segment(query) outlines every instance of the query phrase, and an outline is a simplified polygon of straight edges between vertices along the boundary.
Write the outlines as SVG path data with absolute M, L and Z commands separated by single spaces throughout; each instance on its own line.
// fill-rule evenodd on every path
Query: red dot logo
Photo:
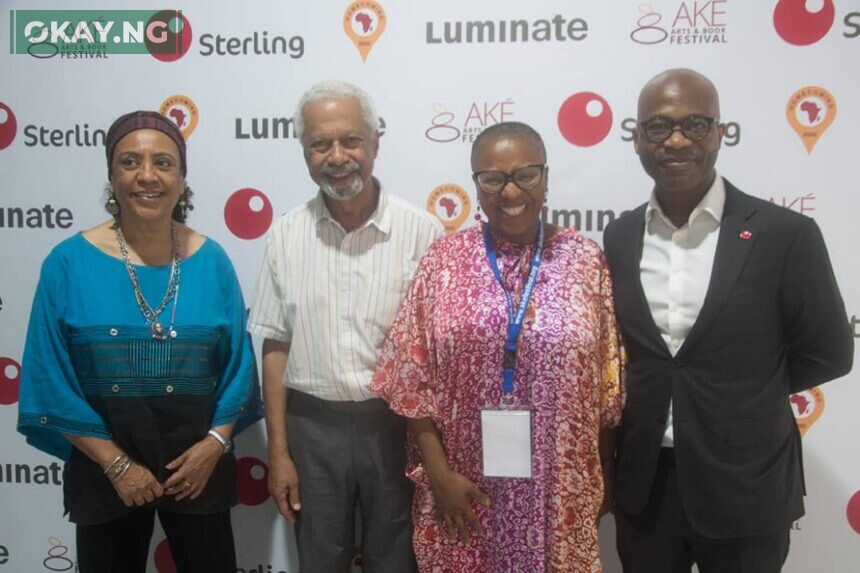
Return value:
M 611 128 L 613 119 L 611 108 L 606 100 L 598 94 L 591 92 L 580 92 L 569 97 L 562 105 L 559 111 L 557 120 L 559 129 L 564 138 L 572 144 L 581 147 L 589 147 L 600 143 L 608 134 Z
M 16 118 L 10 107 L 0 101 L 0 150 L 4 149 L 10 145 L 15 138 L 17 131 L 17 123 Z
M 19 363 L 12 359 L 7 357 L 0 357 L 0 404 L 5 405 L 15 404 L 18 400 L 21 369 Z
M 154 564 L 158 573 L 177 573 L 177 569 L 167 539 L 164 539 L 157 544 L 154 554 Z
M 775 29 L 780 37 L 788 43 L 799 46 L 804 46 L 812 44 L 823 38 L 829 31 L 834 21 L 835 15 L 833 0 L 822 0 L 823 6 L 816 12 L 807 11 L 807 0 L 780 0 L 774 9 L 773 20 Z
M 184 56 L 190 48 L 192 40 L 192 31 L 190 23 L 183 13 L 180 18 L 180 12 L 175 10 L 163 10 L 152 16 L 147 24 L 145 43 L 150 54 L 161 62 L 173 62 Z
M 846 510 L 846 514 L 849 524 L 856 533 L 860 534 L 860 491 L 857 491 L 849 500 Z
M 241 239 L 256 239 L 265 233 L 271 224 L 273 217 L 273 210 L 270 202 L 266 195 L 254 188 L 243 188 L 233 193 L 225 204 L 224 215 L 226 224 L 232 233 Z
M 245 505 L 254 506 L 261 504 L 269 498 L 269 494 L 267 484 L 268 472 L 268 468 L 264 462 L 252 457 L 238 458 L 236 463 L 237 477 L 237 489 L 239 502 Z

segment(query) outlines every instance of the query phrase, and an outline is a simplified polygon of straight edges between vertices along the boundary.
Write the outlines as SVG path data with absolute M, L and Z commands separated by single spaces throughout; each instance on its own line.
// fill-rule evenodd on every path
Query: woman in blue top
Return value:
M 160 516 L 178 571 L 236 572 L 235 555 L 229 510 L 236 502 L 235 459 L 230 451 L 232 437 L 261 416 L 255 358 L 245 326 L 245 305 L 235 272 L 221 246 L 184 225 L 192 191 L 185 185 L 186 158 L 184 138 L 173 123 L 155 112 L 134 112 L 116 119 L 106 136 L 110 194 L 105 207 L 114 218 L 62 242 L 45 259 L 32 309 L 22 365 L 18 428 L 32 445 L 66 461 L 64 472 L 64 506 L 76 528 L 79 571 L 145 571 L 155 512 Z

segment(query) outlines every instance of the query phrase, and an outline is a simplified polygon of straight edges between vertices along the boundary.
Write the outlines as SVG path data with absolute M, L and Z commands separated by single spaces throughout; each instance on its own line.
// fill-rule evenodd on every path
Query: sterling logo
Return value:
M 459 140 L 464 143 L 472 143 L 486 127 L 506 121 L 515 114 L 511 109 L 514 104 L 513 99 L 509 98 L 503 101 L 491 102 L 473 102 L 466 113 L 462 126 L 456 120 L 456 115 L 441 104 L 434 104 L 433 109 L 436 114 L 431 120 L 431 126 L 425 131 L 425 135 L 429 140 L 439 143 L 445 143 Z
M 607 101 L 601 95 L 591 92 L 579 92 L 569 97 L 561 106 L 558 113 L 557 121 L 560 132 L 569 143 L 581 147 L 588 147 L 600 143 L 608 134 L 612 126 L 613 118 L 612 111 Z
M 258 459 L 253 457 L 243 457 L 236 460 L 237 484 L 237 495 L 240 503 L 251 506 L 259 505 L 264 502 L 270 497 L 267 486 L 268 468 L 265 463 Z
M 258 238 L 266 232 L 271 224 L 273 217 L 273 209 L 270 201 L 266 195 L 257 189 L 249 188 L 243 188 L 233 193 L 225 204 L 224 213 L 225 222 L 230 231 L 239 238 L 248 240 Z
M 176 573 L 177 569 L 175 563 L 169 544 L 166 538 L 158 543 L 153 554 L 153 560 L 157 573 Z
M 181 131 L 183 138 L 187 141 L 191 134 L 197 126 L 199 115 L 197 107 L 192 99 L 183 95 L 173 95 L 164 100 L 159 109 L 159 113 L 164 116 L 173 121 Z
M 835 13 L 833 0 L 823 0 L 823 4 L 819 11 L 815 12 L 808 11 L 806 5 L 808 0 L 780 0 L 774 8 L 773 19 L 774 27 L 779 36 L 787 43 L 798 46 L 804 46 L 812 44 L 823 38 L 829 31 L 834 21 Z
M 18 402 L 21 367 L 19 363 L 11 358 L 5 356 L 0 358 L 0 405 L 10 405 Z
M 567 19 L 559 13 L 550 19 L 538 19 L 530 22 L 524 19 L 512 20 L 485 20 L 444 22 L 438 30 L 434 22 L 426 22 L 426 44 L 499 43 L 569 41 L 582 41 L 588 36 L 588 24 L 583 18 Z
M 847 505 L 846 512 L 847 521 L 856 534 L 860 534 L 860 491 L 858 491 L 852 495 Z
M 261 34 L 255 30 L 251 36 L 237 37 L 223 36 L 219 34 L 215 35 L 208 33 L 201 35 L 199 42 L 201 49 L 199 53 L 202 57 L 214 55 L 221 56 L 270 55 L 288 55 L 292 59 L 300 59 L 304 54 L 304 38 L 300 36 L 293 36 L 289 38 L 280 35 L 268 36 L 268 31 L 263 30 Z
M 637 21 L 637 26 L 630 34 L 630 38 L 636 43 L 649 45 L 661 43 L 667 40 L 673 45 L 704 44 L 726 44 L 725 4 L 728 0 L 708 0 L 706 1 L 681 2 L 673 17 L 669 29 L 659 26 L 663 18 L 662 14 L 649 4 L 644 3 L 639 5 L 641 15 Z
M 2 102 L 0 102 L 0 150 L 7 148 L 14 140 L 17 133 L 17 121 L 15 115 L 9 106 Z

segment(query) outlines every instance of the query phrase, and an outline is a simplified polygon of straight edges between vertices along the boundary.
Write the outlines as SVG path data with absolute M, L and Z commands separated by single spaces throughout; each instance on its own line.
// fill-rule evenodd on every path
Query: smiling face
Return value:
M 306 106 L 303 111 L 305 130 L 303 137 L 304 154 L 311 177 L 330 198 L 342 201 L 350 200 L 366 189 L 372 189 L 372 175 L 374 162 L 378 149 L 378 136 L 365 125 L 359 101 L 350 98 L 313 103 Z
M 634 146 L 643 167 L 655 183 L 655 190 L 661 198 L 669 199 L 673 196 L 684 196 L 689 199 L 700 199 L 707 191 L 715 177 L 715 165 L 725 127 L 715 121 L 707 135 L 699 141 L 689 140 L 678 126 L 662 143 L 654 143 L 645 138 L 641 128 L 637 126 L 634 135 Z M 638 123 L 659 116 L 678 122 L 691 115 L 695 115 L 718 119 L 720 113 L 717 93 L 712 84 L 702 76 L 688 71 L 679 70 L 658 76 L 647 85 L 640 94 L 638 110 Z
M 528 244 L 534 242 L 536 235 L 547 189 L 548 169 L 544 169 L 541 179 L 533 189 L 523 190 L 510 180 L 498 193 L 493 194 L 485 193 L 478 184 L 477 191 L 479 200 L 482 208 L 486 214 L 490 228 L 494 233 L 502 238 L 518 244 Z M 474 173 L 490 171 L 498 171 L 509 175 L 520 168 L 533 165 L 544 165 L 546 161 L 545 155 L 536 139 L 523 135 L 501 135 L 484 143 L 472 158 L 472 169 Z
M 185 181 L 180 170 L 180 155 L 176 145 L 165 133 L 152 129 L 140 129 L 131 132 L 122 138 L 114 148 L 112 163 L 112 188 L 120 207 L 120 216 L 123 223 L 169 221 L 172 213 L 185 187 Z

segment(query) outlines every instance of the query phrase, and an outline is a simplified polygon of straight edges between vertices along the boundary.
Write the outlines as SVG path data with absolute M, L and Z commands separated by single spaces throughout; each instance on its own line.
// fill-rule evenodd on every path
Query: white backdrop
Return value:
M 359 2 L 348 15 L 353 37 L 362 40 L 361 18 L 370 24 L 370 35 L 382 27 L 373 5 L 385 11 L 385 27 L 364 58 L 343 24 L 349 1 L 225 3 L 188 0 L 180 6 L 192 32 L 190 50 L 178 60 L 165 63 L 147 55 L 70 58 L 60 54 L 47 58 L 8 54 L 10 9 L 101 9 L 105 3 L 84 0 L 64 6 L 44 1 L 1 1 L 0 16 L 0 382 L 0 572 L 73 571 L 75 529 L 62 518 L 60 465 L 28 446 L 16 432 L 18 376 L 30 304 L 42 259 L 57 242 L 105 219 L 102 190 L 107 178 L 101 134 L 115 117 L 130 110 L 181 107 L 172 116 L 198 119 L 188 138 L 188 181 L 196 193 L 190 225 L 220 242 L 233 259 L 247 297 L 252 295 L 270 216 L 283 213 L 315 193 L 288 120 L 302 91 L 317 80 L 342 79 L 362 85 L 373 97 L 386 124 L 375 172 L 389 191 L 423 207 L 439 184 L 461 186 L 475 202 L 468 161 L 470 140 L 485 126 L 508 118 L 531 123 L 546 139 L 551 170 L 548 219 L 573 225 L 600 242 L 602 222 L 646 200 L 650 186 L 629 141 L 638 90 L 645 81 L 666 67 L 690 66 L 710 76 L 720 91 L 723 121 L 731 123 L 717 168 L 741 189 L 814 217 L 822 228 L 857 338 L 860 309 L 860 259 L 856 256 L 858 200 L 856 138 L 860 123 L 858 60 L 860 0 L 809 0 L 806 14 L 803 0 L 737 0 L 511 1 Z M 795 525 L 787 571 L 855 572 L 860 558 L 860 470 L 855 441 L 860 431 L 858 373 L 793 400 L 804 427 L 807 515 Z M 241 573 L 297 572 L 292 535 L 265 493 L 265 450 L 262 424 L 238 438 L 241 504 L 233 511 Z M 620 571 L 614 549 L 614 524 L 608 518 L 600 530 L 606 571 Z M 801 93 L 797 116 L 810 127 L 794 130 L 785 110 L 794 93 L 808 86 L 827 90 Z M 150 571 L 171 572 L 159 530 L 153 540 Z M 448 195 L 456 209 L 469 208 L 448 186 L 435 193 L 433 209 L 450 218 L 438 201 Z M 810 153 L 799 135 L 833 119 Z M 153 9 L 166 7 L 148 0 L 111 2 L 111 9 Z

